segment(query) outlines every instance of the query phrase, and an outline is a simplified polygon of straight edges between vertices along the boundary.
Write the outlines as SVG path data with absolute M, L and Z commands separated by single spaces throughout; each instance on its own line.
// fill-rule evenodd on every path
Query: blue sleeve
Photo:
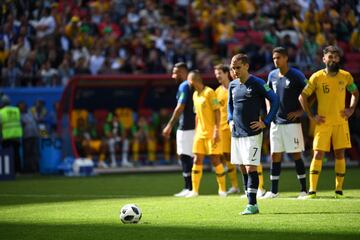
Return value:
M 270 72 L 268 76 L 267 84 L 268 84 L 271 89 L 273 89 L 271 78 L 272 78 L 272 72 Z
M 232 84 L 230 84 L 229 87 L 228 92 L 229 90 L 228 95 L 228 122 L 232 121 L 233 119 L 233 106 L 232 91 Z
M 259 81 L 258 80 L 260 92 L 262 93 L 264 97 L 268 99 L 270 103 L 270 110 L 266 116 L 264 120 L 264 123 L 268 126 L 275 117 L 279 107 L 279 98 L 275 93 L 274 91 L 270 89 L 270 88 L 266 83 Z
M 271 122 L 275 117 L 279 107 L 279 99 L 278 95 L 276 95 L 274 91 L 270 89 L 268 90 L 270 91 L 266 91 L 266 95 L 265 96 L 270 102 L 270 110 L 266 116 L 264 120 L 264 122 L 266 125 L 270 125 Z
M 187 98 L 189 97 L 190 93 L 189 85 L 187 84 L 180 84 L 178 91 L 177 98 L 177 103 L 180 104 L 186 104 Z

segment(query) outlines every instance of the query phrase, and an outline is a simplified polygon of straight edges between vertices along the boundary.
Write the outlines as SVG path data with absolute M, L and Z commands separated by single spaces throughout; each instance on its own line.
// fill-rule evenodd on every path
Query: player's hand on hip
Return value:
M 313 122 L 314 120 L 316 124 L 320 125 L 324 123 L 325 123 L 325 116 L 317 115 L 316 115 L 312 118 Z
M 350 108 L 345 108 L 344 110 L 340 112 L 341 116 L 346 119 L 347 119 L 354 113 L 354 109 Z
M 264 122 L 260 120 L 258 121 L 254 121 L 250 123 L 250 127 L 252 130 L 257 131 L 265 128 L 266 126 Z
M 165 138 L 170 138 L 170 136 L 172 128 L 171 129 L 170 125 L 165 125 L 167 126 L 163 129 L 162 134 Z
M 302 116 L 304 112 L 302 111 L 304 110 L 300 110 L 296 111 L 288 113 L 287 118 L 288 120 L 293 121 Z

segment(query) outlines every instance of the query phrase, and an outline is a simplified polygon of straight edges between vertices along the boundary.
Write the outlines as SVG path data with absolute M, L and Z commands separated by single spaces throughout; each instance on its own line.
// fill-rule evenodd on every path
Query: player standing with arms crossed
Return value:
M 259 211 L 256 198 L 259 182 L 257 167 L 260 163 L 262 142 L 263 138 L 262 129 L 269 125 L 275 116 L 279 106 L 279 101 L 278 97 L 262 79 L 249 74 L 249 61 L 247 55 L 243 54 L 236 54 L 231 61 L 231 69 L 237 78 L 230 83 L 229 87 L 228 120 L 232 134 L 231 143 L 231 164 L 244 165 L 248 174 L 247 187 L 248 204 L 244 211 L 240 213 L 243 215 L 256 214 L 260 212 Z M 263 122 L 260 118 L 260 110 L 265 97 L 270 101 L 270 109 Z
M 280 102 L 280 106 L 275 118 L 270 127 L 271 167 L 270 171 L 271 191 L 267 192 L 263 198 L 275 198 L 279 196 L 278 187 L 281 169 L 281 163 L 283 152 L 289 153 L 294 161 L 297 174 L 301 186 L 299 198 L 305 196 L 307 193 L 306 182 L 306 176 L 304 163 L 301 157 L 301 152 L 304 151 L 304 141 L 300 118 L 304 113 L 298 100 L 299 96 L 306 85 L 307 80 L 303 73 L 296 69 L 288 66 L 288 54 L 286 49 L 282 47 L 277 47 L 272 50 L 274 64 L 277 69 L 270 72 L 268 76 L 268 86 L 279 96 Z
M 335 158 L 335 172 L 336 176 L 335 187 L 335 198 L 343 198 L 343 183 L 346 170 L 346 166 L 344 154 L 346 148 L 351 148 L 350 135 L 348 123 L 348 118 L 353 114 L 359 99 L 359 92 L 350 73 L 341 69 L 339 64 L 342 53 L 338 47 L 329 45 L 323 51 L 323 58 L 326 68 L 315 72 L 310 78 L 308 83 L 298 99 L 310 120 L 315 122 L 315 127 L 313 145 L 314 154 L 310 168 L 310 186 L 309 193 L 304 199 L 316 198 L 318 180 L 322 167 L 322 161 L 324 156 L 324 152 L 329 152 L 331 143 L 333 147 Z M 318 103 L 316 115 L 311 112 L 308 97 L 315 93 Z M 346 90 L 351 94 L 350 106 L 345 108 Z

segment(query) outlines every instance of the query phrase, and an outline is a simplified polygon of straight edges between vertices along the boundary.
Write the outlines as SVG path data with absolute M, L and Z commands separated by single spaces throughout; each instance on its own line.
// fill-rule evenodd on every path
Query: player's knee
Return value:
M 282 153 L 273 153 L 272 152 L 271 157 L 272 162 L 281 162 Z
M 336 150 L 334 151 L 335 159 L 343 159 L 344 157 L 344 150 L 342 149 L 338 150 Z
M 322 151 L 314 151 L 314 158 L 317 160 L 322 160 L 324 156 L 324 152 Z

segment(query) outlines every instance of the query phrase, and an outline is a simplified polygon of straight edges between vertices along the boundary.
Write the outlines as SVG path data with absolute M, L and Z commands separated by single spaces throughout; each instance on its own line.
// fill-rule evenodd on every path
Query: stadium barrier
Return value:
M 14 162 L 13 155 L 13 149 L 5 148 L 7 149 L 0 149 L 0 180 L 14 180 L 15 178 Z

